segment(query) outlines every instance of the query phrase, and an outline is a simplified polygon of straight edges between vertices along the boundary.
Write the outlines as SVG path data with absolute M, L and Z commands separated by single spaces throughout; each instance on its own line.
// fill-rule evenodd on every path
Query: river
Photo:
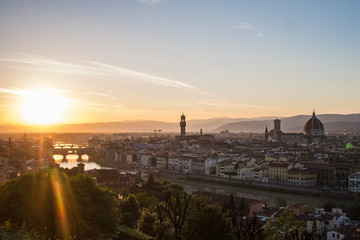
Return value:
M 167 178 L 176 183 L 184 187 L 184 189 L 189 195 L 198 190 L 201 190 L 229 195 L 232 194 L 235 196 L 249 198 L 263 201 L 265 203 L 270 207 L 277 207 L 278 199 L 280 197 L 286 199 L 288 205 L 293 205 L 297 203 L 307 203 L 310 207 L 315 208 L 322 207 L 323 203 L 328 199 L 326 198 L 318 197 L 314 197 L 306 195 L 293 194 L 287 193 L 282 193 L 260 190 L 256 189 L 244 188 L 213 183 L 203 182 L 199 182 L 182 179 L 178 176 L 182 175 L 167 175 L 163 178 Z M 344 201 L 334 200 L 338 203 L 340 202 L 349 203 L 348 201 Z
M 77 167 L 77 164 L 81 162 L 82 163 L 86 165 L 84 167 L 85 171 L 93 169 L 113 169 L 111 168 L 102 166 L 94 162 L 88 161 L 89 159 L 87 155 L 82 155 L 81 157 L 81 161 L 79 161 L 79 156 L 74 154 L 68 154 L 70 155 L 66 155 L 66 159 L 64 159 L 62 155 L 54 155 L 53 158 L 54 158 L 56 163 L 60 164 L 60 167 L 70 169 L 74 167 Z

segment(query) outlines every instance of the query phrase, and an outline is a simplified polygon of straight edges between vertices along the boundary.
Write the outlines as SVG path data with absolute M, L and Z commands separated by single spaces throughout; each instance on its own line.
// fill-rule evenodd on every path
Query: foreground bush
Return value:
M 6 182 L 0 186 L 0 221 L 1 225 L 9 222 L 16 227 L 20 228 L 24 225 L 30 230 L 48 238 L 70 239 L 68 238 L 85 239 L 107 238 L 116 232 L 116 200 L 111 192 L 101 187 L 90 177 L 83 175 L 79 175 L 70 177 L 56 169 L 45 169 L 35 173 L 27 173 L 13 180 Z

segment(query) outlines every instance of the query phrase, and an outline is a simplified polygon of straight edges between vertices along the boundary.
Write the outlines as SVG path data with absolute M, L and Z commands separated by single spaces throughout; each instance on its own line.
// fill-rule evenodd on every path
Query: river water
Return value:
M 198 190 L 201 190 L 229 195 L 232 194 L 235 196 L 248 198 L 253 199 L 260 200 L 267 204 L 270 207 L 277 207 L 278 198 L 285 198 L 288 205 L 293 205 L 299 203 L 304 203 L 308 204 L 312 208 L 317 208 L 322 207 L 327 198 L 318 197 L 314 197 L 306 195 L 294 194 L 282 193 L 260 190 L 248 188 L 244 188 L 213 183 L 201 182 L 197 182 L 186 180 L 180 178 L 176 175 L 170 176 L 166 175 L 165 178 L 168 178 L 172 181 L 183 186 L 185 191 L 190 194 Z M 338 203 L 343 201 L 335 200 Z M 343 203 L 349 203 L 348 201 Z
M 68 155 L 67 155 L 65 159 L 64 159 L 62 155 L 55 155 L 53 156 L 55 160 L 56 163 L 60 164 L 60 167 L 70 169 L 74 167 L 77 167 L 77 164 L 81 162 L 81 163 L 85 164 L 84 169 L 85 167 L 85 171 L 93 169 L 110 169 L 112 168 L 102 166 L 94 162 L 88 161 L 89 159 L 87 155 L 82 155 L 80 160 L 79 157 L 79 156 L 74 154 L 70 154 Z

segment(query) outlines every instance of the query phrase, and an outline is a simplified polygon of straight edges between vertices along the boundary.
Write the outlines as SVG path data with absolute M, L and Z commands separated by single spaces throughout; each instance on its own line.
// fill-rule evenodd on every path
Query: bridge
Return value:
M 71 154 L 78 155 L 79 157 L 80 160 L 81 158 L 81 156 L 86 154 L 87 155 L 88 155 L 90 159 L 90 156 L 94 156 L 96 154 L 96 150 L 95 149 L 82 146 L 73 144 L 57 144 L 52 147 L 54 147 L 53 152 L 54 155 L 63 155 L 64 159 L 65 159 L 67 155 Z

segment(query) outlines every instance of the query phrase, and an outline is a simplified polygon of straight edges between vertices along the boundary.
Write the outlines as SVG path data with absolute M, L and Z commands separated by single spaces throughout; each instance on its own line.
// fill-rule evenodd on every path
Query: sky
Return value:
M 183 112 L 191 119 L 219 117 L 248 118 L 263 116 L 289 116 L 312 113 L 313 109 L 318 113 L 360 113 L 360 29 L 360 1 L 320 0 L 316 1 L 268 0 L 243 1 L 239 0 L 100 0 L 57 1 L 33 0 L 22 1 L 1 0 L 0 5 L 0 123 L 29 123 L 36 124 L 61 123 L 106 122 L 129 120 L 156 120 L 177 122 Z

